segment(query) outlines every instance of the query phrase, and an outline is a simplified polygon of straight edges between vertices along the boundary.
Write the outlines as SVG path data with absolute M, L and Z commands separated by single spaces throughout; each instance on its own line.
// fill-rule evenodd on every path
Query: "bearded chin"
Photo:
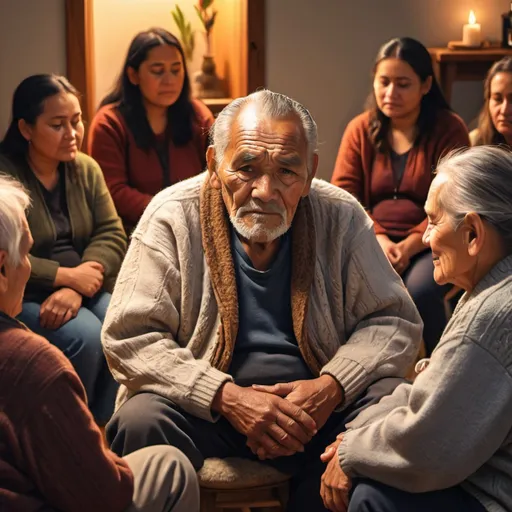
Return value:
M 238 234 L 247 240 L 259 243 L 268 243 L 273 241 L 283 235 L 288 231 L 289 227 L 284 218 L 278 226 L 270 229 L 266 227 L 262 224 L 254 221 L 250 226 L 244 219 L 234 216 L 230 216 L 230 221 Z

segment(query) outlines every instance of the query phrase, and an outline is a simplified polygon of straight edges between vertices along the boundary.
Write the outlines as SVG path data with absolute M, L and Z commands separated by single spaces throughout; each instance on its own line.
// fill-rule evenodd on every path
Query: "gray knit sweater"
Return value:
M 422 492 L 450 487 L 460 483 L 482 503 L 489 512 L 512 512 L 512 255 L 496 265 L 471 293 L 462 298 L 426 368 L 412 384 L 401 384 L 391 396 L 383 398 L 380 403 L 365 410 L 352 422 L 339 447 L 339 457 L 342 468 L 350 476 L 364 476 L 410 492 Z
M 150 203 L 134 233 L 116 285 L 104 325 L 102 339 L 105 353 L 114 376 L 122 385 L 117 406 L 135 392 L 148 391 L 165 396 L 191 414 L 212 421 L 211 404 L 220 386 L 230 378 L 229 369 L 238 327 L 238 310 L 236 281 L 231 253 L 229 221 L 220 192 L 210 187 L 203 174 L 163 190 Z M 375 237 L 371 220 L 351 195 L 325 182 L 314 180 L 309 196 L 301 200 L 291 227 L 292 261 L 291 304 L 294 333 L 303 357 L 314 375 L 329 373 L 339 381 L 345 392 L 344 406 L 349 405 L 369 384 L 384 376 L 405 376 L 417 353 L 422 327 L 419 315 L 401 281 L 388 262 Z

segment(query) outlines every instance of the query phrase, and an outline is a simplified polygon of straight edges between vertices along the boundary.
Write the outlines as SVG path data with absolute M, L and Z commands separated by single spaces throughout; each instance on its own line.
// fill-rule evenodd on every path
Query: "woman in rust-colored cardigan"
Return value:
M 353 194 L 363 205 L 373 220 L 378 241 L 394 268 L 402 277 L 424 320 L 424 339 L 428 354 L 433 350 L 446 324 L 443 302 L 443 297 L 447 290 L 434 282 L 432 253 L 422 244 L 422 237 L 427 225 L 424 205 L 437 163 L 441 156 L 453 149 L 470 145 L 466 125 L 449 107 L 434 76 L 429 53 L 421 43 L 410 38 L 392 39 L 379 50 L 374 69 L 373 91 L 369 98 L 367 110 L 349 123 L 342 139 L 331 182 Z
M 91 124 L 88 140 L 88 152 L 100 165 L 117 210 L 128 233 L 132 231 L 152 197 L 165 187 L 204 171 L 209 128 L 213 125 L 213 115 L 203 103 L 190 97 L 190 83 L 182 47 L 177 38 L 163 28 L 153 28 L 136 35 L 132 41 L 121 73 L 113 91 L 102 100 L 101 105 Z

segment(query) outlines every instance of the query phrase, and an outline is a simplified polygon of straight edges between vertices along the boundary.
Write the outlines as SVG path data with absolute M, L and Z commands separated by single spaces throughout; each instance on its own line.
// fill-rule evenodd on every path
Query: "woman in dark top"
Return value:
M 88 139 L 89 153 L 100 165 L 117 209 L 127 230 L 131 231 L 154 195 L 168 186 L 204 171 L 209 129 L 213 123 L 213 116 L 204 103 L 190 97 L 190 85 L 183 50 L 177 38 L 164 29 L 153 28 L 136 35 L 132 41 L 120 76 L 112 92 L 103 99 L 101 107 L 92 121 Z
M 478 121 L 478 127 L 470 133 L 471 144 L 474 146 L 479 145 L 493 145 L 502 144 L 512 147 L 512 57 L 505 57 L 494 64 L 488 72 L 484 85 L 484 104 L 480 113 Z
M 421 242 L 427 223 L 424 206 L 436 164 L 440 157 L 452 149 L 469 145 L 468 132 L 462 120 L 451 111 L 435 79 L 429 53 L 423 45 L 414 39 L 403 38 L 390 40 L 379 51 L 374 69 L 373 91 L 369 97 L 367 110 L 350 122 L 343 136 L 331 182 L 345 189 L 359 199 L 373 220 L 378 241 L 393 267 L 402 277 L 424 320 L 424 340 L 428 353 L 434 349 L 446 323 L 443 297 L 448 288 L 438 286 L 433 279 L 433 262 L 431 252 Z
M 82 381 L 86 390 L 91 410 L 98 424 L 106 423 L 113 411 L 117 385 L 110 372 L 102 351 L 100 334 L 112 287 L 126 250 L 126 237 L 100 170 L 96 162 L 79 151 L 84 131 L 77 92 L 66 78 L 52 75 L 34 75 L 22 81 L 14 93 L 11 124 L 0 146 L 0 170 L 11 175 L 24 184 L 31 196 L 32 206 L 28 214 L 28 221 L 34 240 L 30 255 L 32 269 L 19 319 L 35 332 L 45 337 L 70 359 Z

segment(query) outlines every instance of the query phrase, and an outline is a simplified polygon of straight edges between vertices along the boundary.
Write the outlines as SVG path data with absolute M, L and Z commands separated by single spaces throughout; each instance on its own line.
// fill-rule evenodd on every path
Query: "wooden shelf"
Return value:
M 490 46 L 476 49 L 468 49 L 454 50 L 447 48 L 429 48 L 435 73 L 440 83 L 441 87 L 448 102 L 452 101 L 451 100 L 454 81 L 479 81 L 484 80 L 487 73 L 493 63 L 506 56 L 512 56 L 512 49 L 508 49 Z

